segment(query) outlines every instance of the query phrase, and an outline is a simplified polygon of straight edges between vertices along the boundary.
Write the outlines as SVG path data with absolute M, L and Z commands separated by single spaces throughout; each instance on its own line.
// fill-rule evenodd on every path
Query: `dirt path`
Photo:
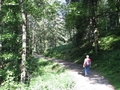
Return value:
M 71 62 L 67 62 L 62 60 L 53 59 L 44 57 L 46 58 L 45 59 L 54 61 L 55 62 L 61 65 L 66 68 L 68 73 L 73 76 L 73 78 L 75 81 L 75 86 L 73 90 L 115 90 L 113 86 L 110 84 L 108 80 L 103 77 L 103 76 L 92 70 L 91 69 L 89 77 L 84 77 L 84 71 L 82 67 L 82 66 L 79 65 Z M 43 57 L 39 55 L 38 57 Z

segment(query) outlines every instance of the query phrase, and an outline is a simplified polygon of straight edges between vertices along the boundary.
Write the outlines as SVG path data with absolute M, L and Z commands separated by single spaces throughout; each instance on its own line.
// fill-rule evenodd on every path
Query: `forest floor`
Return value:
M 72 76 L 74 81 L 75 81 L 75 85 L 73 90 L 115 90 L 115 89 L 109 82 L 105 77 L 99 74 L 95 71 L 94 70 L 90 70 L 90 73 L 88 77 L 85 77 L 84 74 L 84 70 L 82 66 L 82 65 L 77 64 L 75 63 L 62 60 L 59 60 L 45 57 L 38 55 L 37 56 L 37 57 L 41 57 L 46 59 L 47 60 L 52 60 L 52 61 L 61 65 L 66 68 L 68 73 Z

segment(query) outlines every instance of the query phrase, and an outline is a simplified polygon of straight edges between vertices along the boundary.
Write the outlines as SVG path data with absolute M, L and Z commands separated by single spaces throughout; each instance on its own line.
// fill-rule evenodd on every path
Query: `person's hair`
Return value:
M 87 59 L 89 56 L 90 55 L 86 55 Z

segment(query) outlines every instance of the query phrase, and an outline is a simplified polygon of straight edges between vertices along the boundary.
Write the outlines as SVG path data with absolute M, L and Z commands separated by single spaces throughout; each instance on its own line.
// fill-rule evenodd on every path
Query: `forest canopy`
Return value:
M 48 56 L 55 57 L 63 59 L 68 59 L 76 62 L 81 63 L 84 55 L 89 53 L 95 59 L 101 55 L 103 55 L 103 60 L 109 59 L 108 67 L 111 68 L 113 63 L 116 65 L 114 60 L 115 58 L 119 63 L 116 64 L 120 66 L 120 61 L 118 61 L 120 59 L 120 51 L 117 49 L 120 49 L 119 45 L 120 39 L 120 0 L 65 0 L 64 2 L 60 2 L 60 0 L 0 0 L 0 84 L 4 86 L 11 82 L 17 82 L 26 84 L 29 80 L 28 79 L 29 75 L 32 75 L 32 70 L 31 65 L 35 63 L 31 64 L 31 60 L 34 54 L 42 54 Z M 112 58 L 108 58 L 104 56 L 105 53 Z M 113 72 L 120 72 L 120 70 L 116 67 L 117 69 Z M 107 52 L 111 52 L 112 56 Z M 97 60 L 94 62 L 99 63 Z M 108 73 L 113 73 L 112 71 Z

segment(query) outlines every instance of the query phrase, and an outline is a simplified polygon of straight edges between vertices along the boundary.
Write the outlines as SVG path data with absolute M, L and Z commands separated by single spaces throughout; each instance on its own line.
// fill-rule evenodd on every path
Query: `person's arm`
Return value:
M 91 66 L 91 58 L 90 60 L 90 68 Z
M 83 67 L 83 69 L 86 65 L 86 60 L 84 60 Z

